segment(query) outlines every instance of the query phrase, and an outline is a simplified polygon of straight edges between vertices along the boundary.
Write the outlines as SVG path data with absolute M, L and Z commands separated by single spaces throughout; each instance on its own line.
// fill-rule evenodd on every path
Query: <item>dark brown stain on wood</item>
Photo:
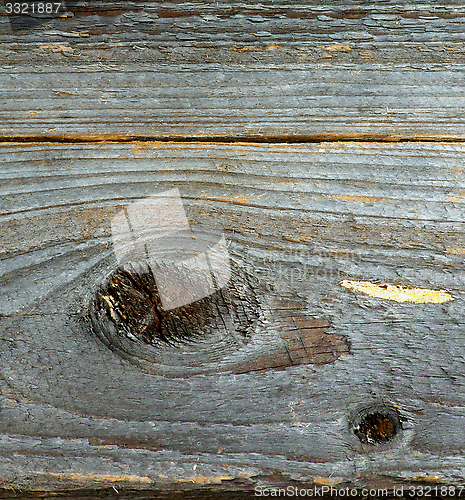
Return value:
M 306 306 L 300 302 L 289 300 L 277 300 L 272 302 L 272 309 L 277 322 L 281 324 L 284 332 L 280 335 L 285 341 L 285 346 L 283 350 L 276 351 L 241 364 L 234 368 L 234 373 L 242 373 L 272 369 L 283 369 L 290 366 L 306 364 L 327 364 L 333 362 L 340 357 L 349 353 L 349 345 L 346 339 L 341 335 L 325 333 L 331 324 L 326 318 L 317 318 L 302 313 Z
M 181 345 L 202 336 L 206 336 L 212 329 L 217 328 L 222 321 L 221 317 L 222 313 L 234 315 L 238 331 L 246 338 L 248 334 L 248 328 L 251 318 L 257 314 L 249 311 L 250 318 L 238 311 L 239 304 L 236 297 L 230 295 L 227 290 L 221 290 L 209 296 L 169 311 L 163 309 L 155 281 L 148 265 L 149 272 L 138 272 L 134 268 L 124 269 L 118 269 L 103 288 L 99 288 L 94 304 L 94 312 L 98 314 L 102 323 L 106 323 L 100 312 L 104 311 L 107 319 L 114 324 L 120 336 L 126 336 L 132 340 L 160 346 L 160 341 L 174 345 Z M 250 288 L 248 293 L 253 294 Z
M 330 17 L 341 19 L 359 19 L 366 16 L 367 15 L 369 11 L 365 9 L 359 8 L 355 8 L 347 10 L 346 10 L 334 13 L 328 14 Z

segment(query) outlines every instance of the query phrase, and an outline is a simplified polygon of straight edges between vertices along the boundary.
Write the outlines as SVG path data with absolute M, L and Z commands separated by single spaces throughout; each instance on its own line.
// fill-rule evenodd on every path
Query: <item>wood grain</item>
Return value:
M 465 6 L 460 2 L 315 2 L 153 2 L 66 1 L 66 15 L 50 20 L 8 17 L 0 5 L 0 487 L 2 496 L 25 497 L 40 489 L 73 497 L 246 498 L 262 487 L 372 487 L 464 485 L 464 355 L 463 351 L 465 255 L 463 158 L 465 153 L 464 30 Z M 171 188 L 179 188 L 191 227 L 214 227 L 225 233 L 233 273 L 229 298 L 209 304 L 219 309 L 215 318 L 206 315 L 208 332 L 180 346 L 140 344 L 129 352 L 96 326 L 91 314 L 97 291 L 118 269 L 111 236 L 111 218 L 124 206 Z M 341 286 L 341 280 L 367 280 L 377 284 L 394 283 L 449 291 L 454 300 L 443 304 L 399 303 L 352 292 Z M 359 441 L 353 424 L 372 408 L 399 416 L 397 431 L 393 439 L 377 445 Z
M 392 1 L 375 6 L 352 2 L 350 6 L 340 0 L 324 6 L 319 2 L 300 3 L 279 1 L 271 4 L 202 2 L 194 4 L 187 2 L 78 2 L 73 15 L 12 31 L 8 16 L 0 16 L 0 103 L 0 135 L 3 140 L 123 140 L 143 139 L 293 141 L 353 139 L 362 140 L 462 140 L 465 135 L 463 116 L 465 112 L 463 31 L 464 5 L 443 2 L 406 4 Z
M 465 418 L 463 352 L 465 253 L 463 156 L 465 144 L 403 143 L 238 144 L 192 143 L 92 144 L 15 143 L 1 145 L 1 285 L 0 308 L 2 394 L 0 420 L 2 436 L 0 471 L 4 486 L 47 489 L 66 487 L 180 489 L 214 488 L 252 491 L 256 486 L 317 485 L 325 478 L 356 487 L 418 484 L 420 478 L 436 477 L 439 484 L 462 483 L 464 441 L 460 432 Z M 111 217 L 123 206 L 174 186 L 180 190 L 190 224 L 221 227 L 228 241 L 231 261 L 253 277 L 261 316 L 248 344 L 227 352 L 213 346 L 200 355 L 218 368 L 216 373 L 169 377 L 152 373 L 148 364 L 133 365 L 102 343 L 92 330 L 87 314 L 96 290 L 116 267 L 110 232 Z M 304 364 L 237 374 L 227 367 L 269 355 L 287 340 L 289 317 L 303 330 L 314 324 L 326 328 L 325 334 L 345 339 L 351 350 L 328 364 Z M 339 285 L 342 279 L 361 279 L 449 290 L 455 300 L 444 304 L 398 303 L 352 293 Z M 404 428 L 390 443 L 376 447 L 362 444 L 350 429 L 350 421 L 362 408 L 378 404 L 397 406 Z M 283 300 L 300 306 L 283 315 Z M 329 323 L 309 323 L 311 318 L 326 318 Z

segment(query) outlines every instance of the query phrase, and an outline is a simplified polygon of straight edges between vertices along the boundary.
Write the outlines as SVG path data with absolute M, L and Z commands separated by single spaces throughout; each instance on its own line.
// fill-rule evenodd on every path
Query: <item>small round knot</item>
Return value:
M 362 443 L 366 444 L 377 445 L 386 443 L 392 440 L 402 429 L 402 425 L 399 413 L 396 408 L 380 405 L 375 405 L 361 410 L 354 418 L 352 424 L 352 430 Z

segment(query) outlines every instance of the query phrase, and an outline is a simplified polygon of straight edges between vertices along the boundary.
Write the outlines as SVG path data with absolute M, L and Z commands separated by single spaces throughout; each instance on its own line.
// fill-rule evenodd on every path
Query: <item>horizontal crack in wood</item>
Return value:
M 280 143 L 292 144 L 297 143 L 342 142 L 374 142 L 378 143 L 407 142 L 459 142 L 465 140 L 465 135 L 446 135 L 442 134 L 432 135 L 421 134 L 403 135 L 375 134 L 331 134 L 297 135 L 290 134 L 280 135 L 256 135 L 252 134 L 244 136 L 184 136 L 180 135 L 170 136 L 150 136 L 106 134 L 78 135 L 64 135 L 42 135 L 0 136 L 0 143 L 53 143 L 66 144 L 83 143 L 88 144 L 99 143 L 168 142 L 188 142 L 229 144 L 240 143 L 256 143 L 260 144 L 267 143 L 273 144 Z

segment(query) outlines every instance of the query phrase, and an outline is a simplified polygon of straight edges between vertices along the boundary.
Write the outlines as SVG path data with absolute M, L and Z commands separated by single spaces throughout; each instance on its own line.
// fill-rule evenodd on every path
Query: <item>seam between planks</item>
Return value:
M 0 144 L 11 143 L 58 143 L 62 144 L 83 143 L 96 143 L 171 142 L 222 143 L 222 144 L 247 143 L 268 144 L 285 143 L 289 144 L 298 143 L 340 142 L 363 142 L 384 143 L 427 142 L 425 143 L 456 142 L 465 141 L 465 135 L 452 136 L 448 135 L 422 135 L 418 134 L 410 135 L 368 134 L 346 134 L 284 135 L 257 136 L 259 135 L 215 136 L 202 137 L 196 136 L 163 136 L 100 134 L 90 135 L 36 135 L 0 136 Z

